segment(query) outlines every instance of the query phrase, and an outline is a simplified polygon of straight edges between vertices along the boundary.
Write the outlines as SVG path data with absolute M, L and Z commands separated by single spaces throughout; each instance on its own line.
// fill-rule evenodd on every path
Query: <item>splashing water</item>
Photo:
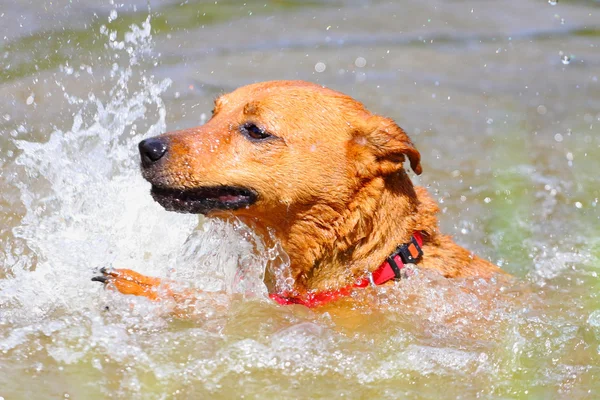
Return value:
M 55 338 L 65 335 L 72 339 L 90 332 L 72 333 L 83 328 L 106 329 L 100 318 L 104 303 L 118 304 L 119 298 L 103 291 L 101 287 L 90 282 L 99 267 L 111 265 L 135 270 L 151 275 L 193 279 L 196 285 L 206 291 L 220 291 L 260 294 L 265 290 L 262 278 L 265 260 L 251 256 L 251 240 L 256 241 L 241 224 L 231 225 L 215 222 L 204 224 L 201 232 L 194 232 L 199 217 L 166 212 L 151 199 L 148 186 L 138 171 L 137 143 L 144 137 L 156 135 L 165 130 L 165 109 L 160 96 L 170 84 L 169 80 L 157 81 L 143 76 L 135 83 L 133 67 L 152 55 L 150 24 L 149 18 L 139 27 L 134 25 L 121 42 L 116 39 L 116 33 L 102 28 L 111 49 L 126 60 L 126 65 L 114 63 L 109 76 L 115 82 L 108 102 L 103 103 L 91 92 L 86 100 L 67 95 L 70 103 L 79 107 L 69 131 L 55 130 L 45 144 L 17 140 L 17 148 L 22 151 L 14 163 L 12 173 L 26 212 L 19 227 L 14 229 L 14 237 L 24 240 L 35 257 L 27 267 L 12 267 L 10 278 L 0 280 L 0 326 L 10 327 L 10 333 L 0 341 L 0 351 L 7 352 L 25 341 L 28 335 L 42 332 Z M 158 311 L 158 306 L 141 299 L 127 299 L 141 306 L 144 312 Z M 62 353 L 53 358 L 72 362 L 86 353 L 81 351 L 66 356 Z M 136 124 L 148 119 L 154 120 L 144 134 L 136 133 Z M 244 271 L 244 279 L 240 279 L 239 270 Z

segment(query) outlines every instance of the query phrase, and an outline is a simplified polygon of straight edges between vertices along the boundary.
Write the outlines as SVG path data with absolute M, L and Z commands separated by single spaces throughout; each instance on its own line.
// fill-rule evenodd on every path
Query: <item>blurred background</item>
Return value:
M 600 148 L 600 2 L 528 0 L 310 1 L 293 0 L 195 1 L 10 0 L 0 7 L 0 352 L 0 398 L 33 398 L 44 392 L 51 398 L 175 398 L 179 396 L 310 398 L 338 396 L 383 398 L 414 397 L 594 398 L 600 388 L 600 305 L 598 300 L 600 259 L 599 189 Z M 353 96 L 374 112 L 394 118 L 409 134 L 422 154 L 423 175 L 413 180 L 427 187 L 441 205 L 441 227 L 463 245 L 517 276 L 527 288 L 479 287 L 496 300 L 486 307 L 462 293 L 473 281 L 445 288 L 441 303 L 462 305 L 457 309 L 440 307 L 440 283 L 433 280 L 404 290 L 424 299 L 407 310 L 401 297 L 396 313 L 376 317 L 382 330 L 368 329 L 375 317 L 365 310 L 363 331 L 348 333 L 334 316 L 280 308 L 262 301 L 238 304 L 212 328 L 156 317 L 150 322 L 124 305 L 109 317 L 101 311 L 103 302 L 119 302 L 87 282 L 93 269 L 110 262 L 158 275 L 168 272 L 168 262 L 182 257 L 194 239 L 195 218 L 168 215 L 152 203 L 137 170 L 135 145 L 140 138 L 206 122 L 215 96 L 249 83 L 277 79 L 300 79 L 316 82 Z M 369 341 L 383 341 L 382 349 L 371 350 Z M 506 291 L 513 294 L 510 300 L 493 297 Z M 182 228 L 180 233 L 166 232 L 165 226 Z M 159 337 L 172 341 L 161 347 Z M 486 323 L 479 333 L 471 329 Z

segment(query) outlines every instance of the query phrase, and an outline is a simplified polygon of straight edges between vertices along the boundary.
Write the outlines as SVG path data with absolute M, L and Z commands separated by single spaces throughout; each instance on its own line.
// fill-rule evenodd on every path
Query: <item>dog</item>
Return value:
M 407 265 L 436 270 L 447 278 L 478 276 L 486 279 L 504 272 L 497 266 L 473 254 L 439 231 L 437 218 L 438 206 L 424 188 L 413 185 L 403 164 L 408 163 L 415 174 L 422 174 L 420 154 L 405 132 L 391 119 L 370 113 L 361 103 L 346 95 L 316 84 L 300 81 L 272 81 L 248 85 L 216 98 L 212 118 L 204 126 L 168 133 L 141 141 L 139 145 L 142 175 L 152 185 L 151 196 L 167 210 L 224 219 L 236 218 L 246 223 L 268 242 L 272 236 L 289 256 L 289 273 L 294 283 L 284 291 L 276 284 L 277 278 L 267 270 L 265 280 L 272 299 L 279 304 L 302 304 L 308 307 L 317 307 L 350 295 L 354 291 L 372 285 L 387 285 L 404 277 Z M 101 276 L 93 278 L 123 293 L 146 296 L 152 299 L 171 297 L 181 302 L 196 295 L 191 290 L 184 292 L 157 289 L 166 283 L 158 278 L 147 277 L 130 270 L 103 270 Z

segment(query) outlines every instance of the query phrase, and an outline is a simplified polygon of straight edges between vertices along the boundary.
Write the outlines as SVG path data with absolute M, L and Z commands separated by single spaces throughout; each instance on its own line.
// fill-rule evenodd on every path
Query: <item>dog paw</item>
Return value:
M 102 268 L 98 271 L 102 274 L 93 278 L 90 280 L 104 284 L 107 289 L 114 290 L 124 294 L 143 296 L 156 301 L 159 297 L 158 289 L 161 282 L 159 278 L 149 277 L 128 269 Z

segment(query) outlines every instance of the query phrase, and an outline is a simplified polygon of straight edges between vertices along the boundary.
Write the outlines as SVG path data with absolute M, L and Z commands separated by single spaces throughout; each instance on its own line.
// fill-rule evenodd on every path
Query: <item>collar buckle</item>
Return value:
M 396 251 L 391 257 L 392 259 L 394 255 L 399 255 L 402 260 L 404 264 L 415 264 L 419 258 L 423 255 L 422 249 L 414 235 L 411 238 L 411 242 L 402 245 L 398 247 Z
M 395 280 L 401 280 L 405 274 L 403 272 L 404 267 L 408 265 L 414 265 L 423 254 L 423 252 L 420 243 L 420 232 L 419 237 L 411 236 L 411 242 L 403 244 L 397 247 L 396 251 L 389 256 L 386 260 L 393 271 Z

